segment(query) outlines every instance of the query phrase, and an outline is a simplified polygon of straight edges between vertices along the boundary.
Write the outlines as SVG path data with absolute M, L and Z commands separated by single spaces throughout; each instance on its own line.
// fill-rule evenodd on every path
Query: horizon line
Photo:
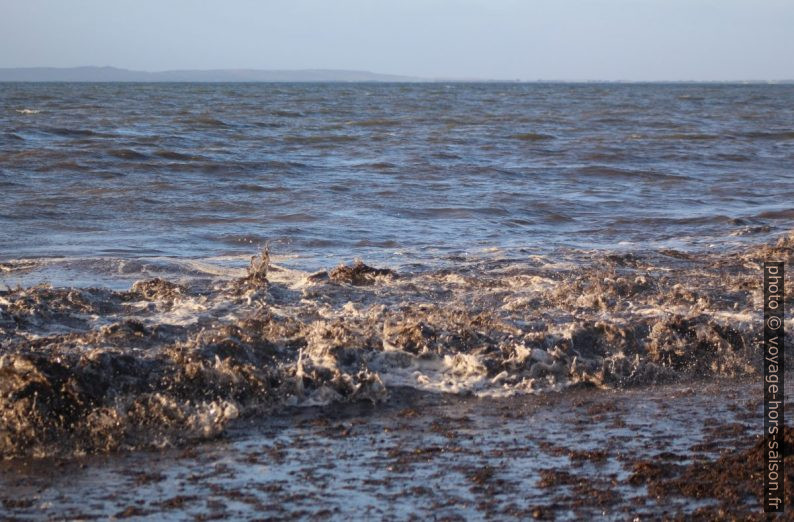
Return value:
M 394 83 L 568 83 L 633 83 L 640 84 L 651 83 L 766 84 L 794 83 L 794 78 L 762 79 L 757 78 L 731 79 L 615 79 L 580 78 L 576 79 L 552 78 L 537 78 L 533 79 L 517 78 L 440 77 L 428 77 L 400 74 L 375 72 L 364 69 L 334 68 L 319 68 L 271 69 L 248 67 L 208 68 L 175 68 L 155 70 L 131 69 L 109 65 L 82 65 L 64 67 L 48 66 L 0 67 L 0 72 L 51 71 L 55 73 L 60 72 L 82 70 L 109 70 L 125 73 L 151 75 L 161 75 L 187 73 L 275 73 L 283 74 L 328 73 L 371 75 L 374 79 L 320 80 L 263 80 L 251 79 L 229 80 L 155 80 L 151 83 L 366 83 L 370 82 L 389 83 L 388 77 Z M 0 83 L 145 83 L 148 81 L 135 79 L 79 80 L 35 79 L 31 80 L 5 79 L 0 78 Z

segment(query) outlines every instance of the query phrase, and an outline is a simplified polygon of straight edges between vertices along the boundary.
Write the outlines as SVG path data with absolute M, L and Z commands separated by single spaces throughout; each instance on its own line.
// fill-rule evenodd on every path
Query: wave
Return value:
M 56 127 L 48 127 L 41 129 L 46 133 L 64 137 L 84 138 L 91 137 L 116 137 L 112 134 L 95 131 L 90 129 L 66 128 Z
M 207 115 L 192 117 L 182 120 L 182 123 L 197 125 L 205 127 L 224 128 L 228 128 L 232 126 L 229 123 L 214 117 Z
M 731 139 L 729 136 L 715 134 L 695 133 L 675 133 L 671 134 L 658 136 L 654 136 L 653 139 L 670 140 L 693 141 L 710 141 Z
M 755 217 L 762 219 L 782 219 L 787 220 L 794 219 L 794 208 L 787 208 L 789 209 L 774 210 L 766 211 L 759 214 Z
M 111 156 L 119 159 L 130 160 L 143 160 L 148 159 L 147 155 L 132 149 L 113 149 L 106 152 Z
M 358 127 L 394 127 L 402 125 L 403 121 L 399 120 L 384 118 L 375 118 L 373 119 L 359 120 L 346 122 L 346 124 L 351 126 Z
M 401 212 L 413 218 L 424 219 L 432 219 L 463 220 L 486 216 L 501 217 L 511 215 L 507 209 L 500 207 L 436 207 L 434 208 L 421 208 L 405 209 Z
M 522 133 L 511 136 L 514 139 L 522 141 L 544 141 L 556 139 L 551 135 L 539 133 L 533 133 L 529 132 L 527 133 Z
M 329 134 L 327 135 L 290 135 L 284 136 L 283 140 L 288 143 L 322 144 L 325 143 L 342 143 L 358 141 L 361 138 L 351 135 L 339 134 L 333 135 Z
M 668 182 L 683 182 L 692 179 L 687 176 L 682 175 L 665 173 L 656 171 L 621 168 L 602 165 L 594 165 L 576 169 L 576 173 L 584 174 L 590 176 L 599 176 L 609 178 L 621 178 L 657 182 L 661 181 Z
M 781 131 L 773 131 L 751 132 L 745 133 L 741 135 L 744 137 L 753 139 L 772 140 L 781 140 L 783 141 L 794 140 L 794 130 L 785 130 Z
M 296 118 L 303 117 L 306 115 L 303 113 L 298 111 L 280 110 L 272 110 L 269 114 L 279 117 L 284 118 Z
M 718 224 L 741 225 L 747 224 L 743 219 L 721 214 L 714 214 L 710 215 L 681 217 L 677 218 L 656 216 L 636 218 L 621 217 L 614 220 L 612 223 L 622 225 L 628 224 L 657 226 L 668 225 L 680 226 Z
M 174 151 L 170 150 L 160 150 L 155 153 L 158 157 L 169 160 L 182 161 L 207 161 L 208 158 L 201 156 L 193 154 L 187 154 Z
M 296 223 L 313 222 L 318 220 L 318 217 L 309 213 L 302 213 L 299 212 L 295 213 L 290 213 L 274 215 L 270 217 L 270 221 L 277 222 Z
M 408 273 L 356 263 L 310 274 L 273 265 L 267 252 L 253 258 L 249 270 L 231 277 L 180 284 L 162 279 L 141 280 L 127 290 L 36 287 L 0 290 L 0 455 L 5 457 L 80 453 L 167 446 L 217 435 L 235 418 L 262 414 L 285 405 L 312 405 L 361 400 L 379 404 L 404 387 L 448 393 L 490 396 L 536 393 L 585 386 L 619 388 L 663 382 L 757 373 L 761 352 L 756 302 L 761 291 L 757 266 L 768 257 L 794 261 L 794 233 L 772 245 L 762 245 L 739 252 L 674 255 L 669 252 L 589 253 L 568 259 L 460 259 L 457 267 Z
M 250 183 L 245 183 L 236 185 L 237 188 L 246 192 L 267 192 L 272 189 L 262 185 Z
M 733 133 L 721 135 L 717 134 L 695 133 L 678 133 L 651 137 L 654 139 L 671 140 L 694 141 L 734 140 L 737 138 L 741 138 L 759 140 L 794 140 L 794 130 L 784 130 L 782 131 L 765 131 L 749 132 L 734 134 Z
M 394 169 L 398 167 L 398 165 L 390 162 L 383 161 L 381 162 L 370 162 L 360 163 L 355 165 L 356 168 L 368 169 L 381 170 L 387 170 Z

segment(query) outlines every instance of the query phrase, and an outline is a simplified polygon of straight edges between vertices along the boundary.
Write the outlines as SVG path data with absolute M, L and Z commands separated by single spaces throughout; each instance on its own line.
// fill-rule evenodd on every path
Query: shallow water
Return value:
M 183 450 L 70 460 L 22 461 L 0 464 L 0 501 L 10 517 L 89 519 L 113 517 L 149 520 L 286 518 L 420 520 L 435 518 L 451 520 L 524 520 L 536 518 L 560 520 L 690 517 L 695 509 L 720 506 L 720 498 L 659 497 L 648 492 L 638 463 L 656 459 L 680 467 L 743 447 L 761 423 L 760 385 L 752 382 L 715 382 L 650 388 L 619 393 L 580 390 L 567 394 L 506 399 L 480 399 L 405 393 L 388 407 L 376 408 L 366 403 L 333 408 L 290 410 L 267 419 L 254 420 L 231 431 L 222 439 Z M 734 517 L 760 512 L 757 498 L 747 498 Z

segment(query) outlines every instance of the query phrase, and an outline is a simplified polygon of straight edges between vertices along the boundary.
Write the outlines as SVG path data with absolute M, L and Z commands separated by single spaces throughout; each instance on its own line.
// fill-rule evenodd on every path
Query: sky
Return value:
M 433 78 L 465 78 L 519 80 L 703 80 L 707 81 L 794 79 L 794 0 L 10 0 L 0 0 L 0 67 L 35 67 L 110 66 L 149 71 L 181 69 L 251 68 L 260 69 L 347 69 Z

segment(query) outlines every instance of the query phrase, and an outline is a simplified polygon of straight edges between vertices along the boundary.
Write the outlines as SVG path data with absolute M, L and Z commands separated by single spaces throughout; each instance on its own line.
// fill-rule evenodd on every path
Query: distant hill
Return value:
M 85 67 L 63 68 L 37 67 L 33 68 L 0 68 L 0 82 L 419 82 L 427 80 L 419 78 L 375 73 L 364 71 L 330 70 L 266 70 L 244 69 L 194 70 L 178 70 L 155 72 L 136 71 L 111 67 Z
M 21 68 L 0 68 L 0 82 L 213 82 L 217 83 L 226 82 L 460 82 L 487 83 L 516 83 L 522 80 L 503 80 L 480 78 L 463 78 L 443 77 L 425 78 L 375 73 L 367 71 L 323 69 L 288 70 L 232 69 L 196 70 L 173 70 L 153 72 L 131 70 L 113 67 L 84 66 L 69 68 L 37 67 Z M 669 81 L 647 82 L 592 80 L 534 80 L 529 83 L 627 83 L 714 84 L 793 84 L 794 80 L 708 81 Z

